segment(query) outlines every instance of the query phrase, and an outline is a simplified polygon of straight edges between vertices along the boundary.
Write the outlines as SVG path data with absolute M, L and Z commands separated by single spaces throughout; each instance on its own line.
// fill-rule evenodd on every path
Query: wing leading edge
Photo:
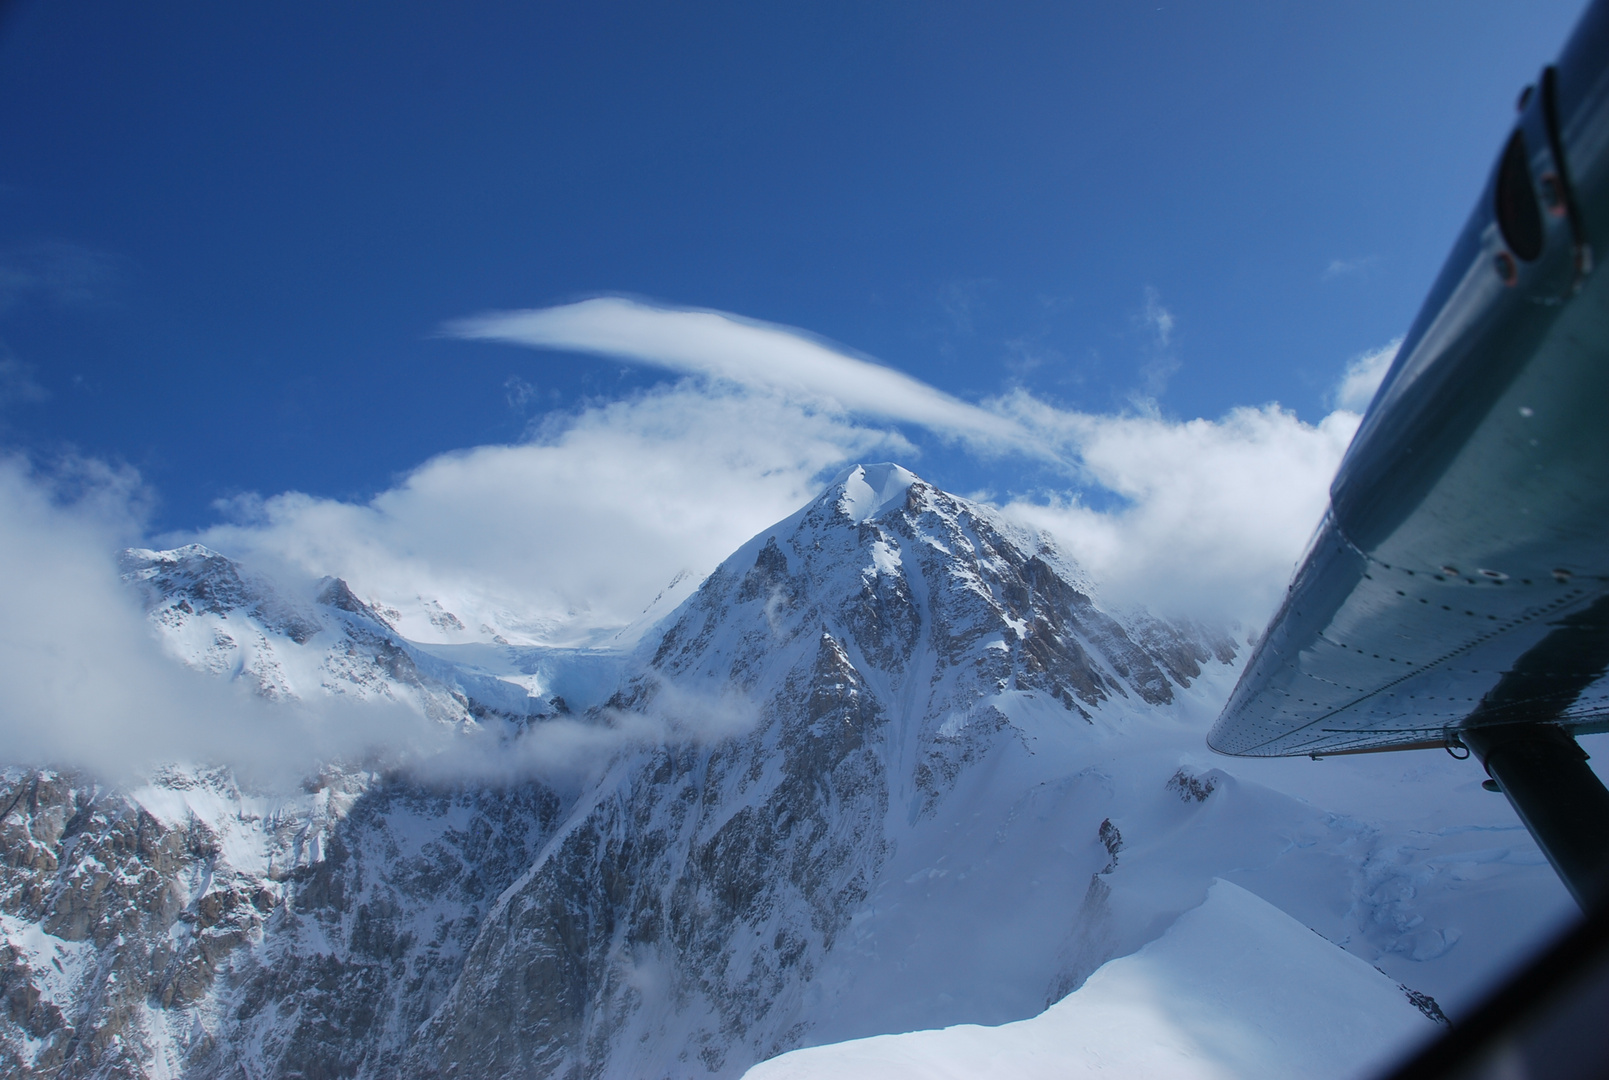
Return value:
M 1207 740 L 1215 751 L 1250 756 L 1324 755 L 1435 746 L 1468 748 L 1484 765 L 1583 909 L 1609 909 L 1609 792 L 1593 773 L 1573 736 L 1609 727 L 1609 273 L 1594 270 L 1595 251 L 1609 256 L 1609 0 L 1594 0 L 1558 59 L 1519 99 L 1519 116 L 1479 201 L 1367 413 L 1331 487 L 1330 506 L 1287 594 Z
M 1331 488 L 1331 505 L 1286 597 L 1207 740 L 1214 749 L 1231 754 L 1279 757 L 1456 742 L 1469 727 L 1545 721 L 1579 731 L 1609 727 L 1609 470 L 1609 274 L 1593 271 L 1594 250 L 1609 257 L 1609 10 L 1602 0 L 1589 8 L 1558 61 L 1522 98 L 1519 120 L 1477 205 L 1370 408 Z

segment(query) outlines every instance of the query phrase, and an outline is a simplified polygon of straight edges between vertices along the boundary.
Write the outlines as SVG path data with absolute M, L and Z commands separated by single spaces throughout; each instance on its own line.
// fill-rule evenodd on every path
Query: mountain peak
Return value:
M 884 462 L 872 464 L 857 464 L 842 472 L 828 488 L 824 498 L 836 498 L 837 508 L 856 523 L 869 521 L 890 507 L 904 504 L 908 488 L 920 479 L 903 467 L 893 463 Z

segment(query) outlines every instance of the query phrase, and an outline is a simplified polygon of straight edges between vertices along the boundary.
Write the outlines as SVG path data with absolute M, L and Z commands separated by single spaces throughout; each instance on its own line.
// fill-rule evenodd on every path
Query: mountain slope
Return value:
M 853 469 L 802 511 L 759 536 L 721 565 L 645 647 L 646 667 L 611 702 L 616 712 L 658 715 L 692 735 L 713 727 L 722 737 L 622 757 L 528 874 L 498 904 L 467 964 L 486 978 L 460 982 L 431 1023 L 411 1065 L 428 1075 L 443 1061 L 475 1076 L 537 1071 L 579 1076 L 631 1076 L 662 1067 L 726 1076 L 815 1032 L 824 985 L 856 981 L 868 960 L 863 946 L 844 943 L 883 926 L 868 907 L 901 850 L 942 846 L 950 826 L 939 814 L 965 776 L 1005 768 L 1009 779 L 971 797 L 994 812 L 1020 796 L 1014 785 L 1066 770 L 1049 753 L 1036 771 L 1036 747 L 1064 752 L 1124 726 L 1124 713 L 1172 704 L 1210 666 L 1225 676 L 1234 646 L 1227 638 L 1147 620 L 1136 635 L 1094 604 L 1054 549 L 891 465 Z M 1044 945 L 1067 935 L 1067 913 L 1054 901 L 1041 904 L 1043 923 L 1020 927 L 1023 939 L 1045 936 L 1020 955 L 1035 1010 L 1056 973 L 1043 963 Z M 1087 878 L 1105 859 L 1094 819 L 1074 860 Z M 855 998 L 859 1023 L 888 1023 L 890 1002 Z
M 1405 982 L 1470 983 L 1459 930 L 1512 950 L 1548 918 L 1535 898 L 1552 880 L 1524 834 L 1457 764 L 1276 763 L 1213 768 L 1200 738 L 1235 678 L 1239 641 L 1213 629 L 1106 610 L 1075 564 L 1048 541 L 890 465 L 851 468 L 810 504 L 738 550 L 667 617 L 617 652 L 410 641 L 335 578 L 304 589 L 268 581 L 203 548 L 128 553 L 124 570 L 176 657 L 272 697 L 405 703 L 453 734 L 447 759 L 382 774 L 350 761 L 287 791 L 245 791 L 227 770 L 178 763 L 129 792 L 61 771 L 11 768 L 0 779 L 0 1063 L 16 1076 L 728 1077 L 794 1047 L 901 1031 L 1026 1020 L 1079 987 L 1108 960 L 1137 952 L 1202 902 L 1218 877 L 1248 888 Z
M 1332 945 L 1254 895 L 1220 879 L 1200 906 L 1185 913 L 1157 940 L 1100 968 L 1082 987 L 1033 1018 L 992 1028 L 970 1025 L 876 1037 L 794 1051 L 750 1069 L 744 1080 L 1061 1080 L 1070 1077 L 1144 1077 L 1150 1080 L 1343 1080 L 1370 1064 L 1380 1067 L 1438 1030 L 1436 1018 L 1382 973 Z
M 442 661 L 399 635 L 383 611 L 357 598 L 342 579 L 326 578 L 302 596 L 248 571 L 230 559 L 198 544 L 169 551 L 130 549 L 121 554 L 122 578 L 142 592 L 149 617 L 171 653 L 189 666 L 244 683 L 268 700 L 303 699 L 325 695 L 406 702 L 432 720 L 455 725 L 471 724 L 491 713 L 503 718 L 537 717 L 554 713 L 557 708 L 516 684 Z

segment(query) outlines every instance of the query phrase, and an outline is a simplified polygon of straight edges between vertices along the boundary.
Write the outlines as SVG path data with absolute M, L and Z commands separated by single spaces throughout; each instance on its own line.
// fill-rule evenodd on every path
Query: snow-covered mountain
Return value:
M 440 659 L 429 646 L 406 639 L 396 630 L 396 609 L 359 599 L 342 579 L 327 578 L 300 590 L 277 584 L 198 544 L 167 551 L 129 549 L 120 556 L 124 580 L 141 590 L 149 616 L 170 653 L 189 666 L 246 684 L 267 700 L 302 699 L 323 695 L 405 702 L 433 721 L 469 726 L 486 717 L 533 719 L 554 714 L 568 707 L 544 695 L 540 666 L 527 661 L 541 650 L 502 647 L 503 668 L 517 677 L 501 678 L 472 664 Z M 431 600 L 439 621 L 457 623 L 456 617 Z
M 330 768 L 295 791 L 247 791 L 226 769 L 176 764 L 135 790 L 108 790 L 83 775 L 14 767 L 0 774 L 0 1068 L 18 1076 L 733 1076 L 792 1048 L 950 1025 L 1022 1022 L 1076 990 L 1102 965 L 1158 940 L 1225 878 L 1388 972 L 1370 991 L 1403 1037 L 1433 1029 L 1427 997 L 1472 982 L 1448 912 L 1514 950 L 1549 917 L 1532 899 L 1548 872 L 1520 829 L 1464 775 L 1414 765 L 1443 798 L 1423 813 L 1405 811 L 1397 774 L 1341 765 L 1351 795 L 1285 783 L 1278 766 L 1215 768 L 1200 739 L 1233 681 L 1243 641 L 1224 630 L 1104 609 L 1072 559 L 1045 539 L 889 464 L 851 468 L 814 501 L 737 551 L 625 652 L 411 641 L 337 579 L 299 590 L 270 583 L 205 548 L 125 554 L 125 579 L 144 592 L 152 625 L 182 661 L 276 697 L 331 695 L 402 702 L 466 739 L 497 739 L 512 760 L 558 734 L 608 751 L 568 771 L 536 769 L 431 783 L 429 773 Z
M 1075 927 L 1080 886 L 1108 860 L 1096 816 L 1078 834 L 1056 837 L 1025 823 L 1001 853 L 985 837 L 1012 826 L 999 781 L 1007 772 L 1010 801 L 1032 800 L 1104 732 L 1122 730 L 1125 713 L 1176 703 L 1210 667 L 1224 679 L 1234 652 L 1229 639 L 1146 620 L 1132 633 L 1089 601 L 1056 551 L 891 465 L 853 470 L 826 494 L 733 554 L 644 647 L 644 664 L 610 703 L 621 712 L 663 713 L 693 731 L 712 725 L 725 737 L 623 755 L 574 810 L 562 836 L 500 901 L 467 964 L 488 976 L 460 983 L 433 1017 L 413 1066 L 428 1075 L 436 1062 L 456 1062 L 467 1075 L 649 1075 L 660 1069 L 727 1074 L 807 1038 L 839 1037 L 983 1005 L 995 1016 L 1041 1008 L 1056 981 L 1078 978 L 1053 958 Z M 957 966 L 950 922 L 992 910 L 1003 952 L 980 947 L 976 967 Z M 1045 862 L 1044 872 L 1009 882 L 982 867 L 956 866 L 958 889 L 918 884 L 950 873 L 943 860 L 975 853 L 981 861 Z M 1086 786 L 1073 779 L 1045 798 L 1078 797 Z M 1014 989 L 974 990 L 981 974 Z M 889 980 L 888 949 L 904 974 Z

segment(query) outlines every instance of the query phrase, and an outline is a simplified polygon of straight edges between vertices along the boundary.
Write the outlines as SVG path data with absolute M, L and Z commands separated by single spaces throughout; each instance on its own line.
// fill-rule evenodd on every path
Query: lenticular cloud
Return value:
M 1009 449 L 1035 454 L 1044 453 L 1044 445 L 1008 417 L 959 400 L 927 384 L 807 332 L 712 310 L 668 308 L 617 297 L 603 297 L 552 308 L 486 314 L 450 324 L 445 331 L 452 336 L 595 354 L 721 380 L 839 411 L 913 423 L 990 451 Z
M 705 382 L 687 392 L 719 400 L 739 387 L 814 413 L 909 424 L 993 457 L 1003 453 L 1050 465 L 1066 479 L 1057 487 L 1012 493 L 1006 503 L 1013 514 L 1059 536 L 1114 601 L 1220 620 L 1260 622 L 1272 608 L 1307 537 L 1322 513 L 1331 477 L 1357 425 L 1357 416 L 1388 368 L 1396 342 L 1353 360 L 1334 392 L 1338 409 L 1314 425 L 1275 405 L 1235 409 L 1220 419 L 1177 421 L 1147 413 L 1099 414 L 1059 408 L 1020 390 L 973 405 L 808 332 L 715 311 L 670 308 L 608 296 L 552 308 L 487 314 L 452 324 L 446 332 L 466 338 L 586 352 L 700 376 Z

